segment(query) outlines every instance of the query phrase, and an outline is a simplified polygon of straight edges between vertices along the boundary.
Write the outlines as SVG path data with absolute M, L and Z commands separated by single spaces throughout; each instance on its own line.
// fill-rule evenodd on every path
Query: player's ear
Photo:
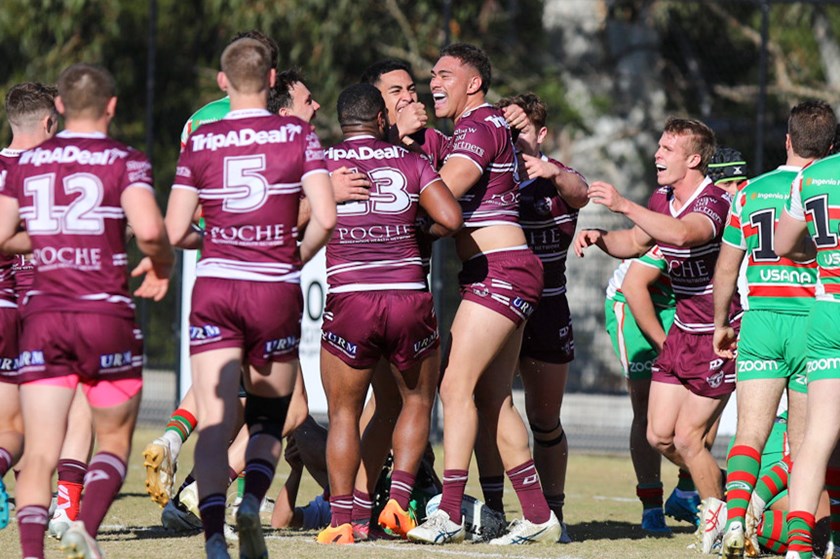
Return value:
M 273 88 L 276 83 L 276 78 L 277 74 L 276 69 L 272 68 L 269 72 L 268 81 L 269 88 Z
M 217 74 L 217 84 L 221 90 L 227 93 L 229 85 L 227 78 L 224 72 L 220 71 Z
M 59 114 L 64 115 L 65 111 L 65 107 L 62 99 L 61 96 L 56 96 L 54 102 L 56 109 Z
M 481 90 L 482 86 L 482 79 L 480 75 L 476 73 L 476 74 L 471 77 L 468 83 L 468 91 L 467 89 L 468 94 L 474 94 Z
M 537 144 L 541 144 L 545 138 L 547 134 L 547 127 L 543 126 L 544 127 L 541 127 L 537 133 Z
M 689 168 L 694 169 L 698 169 L 702 159 L 699 153 L 694 153 L 689 156 L 687 162 Z
M 114 117 L 117 104 L 117 97 L 115 96 L 110 98 L 107 104 L 105 113 L 109 118 L 109 119 Z

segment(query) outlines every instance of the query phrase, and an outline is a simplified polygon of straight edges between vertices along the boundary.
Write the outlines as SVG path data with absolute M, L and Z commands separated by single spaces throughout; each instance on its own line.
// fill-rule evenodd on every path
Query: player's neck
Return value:
M 253 94 L 242 94 L 229 92 L 230 94 L 230 111 L 263 109 L 264 111 L 267 107 L 267 99 L 264 92 Z
M 48 139 L 50 136 L 46 135 L 42 132 L 28 133 L 18 131 L 14 133 L 12 140 L 7 147 L 12 150 L 26 150 L 31 149 L 39 145 Z
M 811 158 L 801 157 L 791 150 L 788 154 L 786 161 L 786 165 L 791 166 L 802 168 L 808 165 L 813 162 L 817 158 Z
M 689 171 L 683 178 L 671 185 L 672 186 L 675 198 L 682 203 L 688 200 L 702 183 L 705 179 L 705 175 L 696 171 Z
M 361 136 L 372 136 L 377 139 L 382 139 L 383 135 L 382 130 L 374 123 L 366 123 L 362 124 L 357 124 L 342 126 L 342 132 L 345 139 Z
M 103 117 L 104 118 L 94 119 L 81 118 L 75 119 L 66 119 L 64 128 L 65 132 L 83 134 L 99 133 L 107 135 L 110 119 Z
M 463 116 L 481 105 L 485 104 L 485 96 L 482 91 L 482 93 L 477 93 L 467 97 L 466 105 L 458 112 L 458 116 L 453 119 L 456 124 Z

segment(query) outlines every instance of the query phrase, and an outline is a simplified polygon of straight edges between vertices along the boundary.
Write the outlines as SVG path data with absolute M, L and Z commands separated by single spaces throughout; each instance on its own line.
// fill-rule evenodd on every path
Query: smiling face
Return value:
M 699 165 L 700 155 L 696 153 L 690 153 L 691 137 L 687 134 L 675 134 L 666 132 L 661 135 L 655 157 L 655 161 L 657 172 L 657 183 L 661 186 L 673 185 L 684 179 L 691 169 Z
M 406 70 L 395 70 L 381 75 L 375 85 L 382 95 L 386 105 L 390 122 L 396 122 L 396 116 L 398 112 L 411 103 L 418 101 L 415 82 Z
M 320 106 L 312 97 L 311 92 L 306 85 L 301 82 L 295 82 L 291 89 L 290 93 L 292 100 L 292 105 L 291 109 L 281 109 L 280 114 L 285 110 L 287 114 L 296 116 L 307 122 L 311 122 L 314 118 Z
M 462 63 L 459 59 L 449 56 L 443 56 L 437 62 L 432 70 L 432 78 L 430 84 L 431 90 L 434 100 L 434 108 L 436 117 L 457 120 L 467 107 L 470 100 L 470 96 L 481 90 L 481 78 L 477 70 L 468 65 Z

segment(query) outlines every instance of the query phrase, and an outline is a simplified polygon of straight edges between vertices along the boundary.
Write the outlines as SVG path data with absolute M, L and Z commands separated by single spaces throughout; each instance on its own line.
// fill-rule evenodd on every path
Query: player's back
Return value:
M 0 253 L 0 307 L 12 307 L 16 306 L 16 297 L 15 293 L 16 287 L 14 266 L 18 261 L 16 257 Z M 4 148 L 0 153 L 0 191 L 3 190 L 6 178 L 10 169 L 15 166 L 20 152 Z
M 191 135 L 179 161 L 173 188 L 184 188 L 197 190 L 206 223 L 202 256 L 197 269 L 197 276 L 257 281 L 299 281 L 300 258 L 296 244 L 298 208 L 303 176 L 310 172 L 324 171 L 323 151 L 311 126 L 296 117 L 281 117 L 262 110 L 233 111 L 220 121 L 203 125 L 201 129 Z
M 331 292 L 377 289 L 425 289 L 425 280 L 415 233 L 415 226 L 420 194 L 424 188 L 440 178 L 426 159 L 403 148 L 368 136 L 356 136 L 328 149 L 326 155 L 328 169 L 333 170 L 345 166 L 367 174 L 371 184 L 370 199 L 366 201 L 347 202 L 338 206 L 336 227 L 327 248 L 327 276 Z
M 133 317 L 133 305 L 128 292 L 127 271 L 128 258 L 125 244 L 126 218 L 121 203 L 122 193 L 129 187 L 153 188 L 151 166 L 144 154 L 102 134 L 76 134 L 65 131 L 20 156 L 18 165 L 9 176 L 20 206 L 20 215 L 32 240 L 35 275 L 25 314 L 59 308 L 65 311 L 101 312 Z

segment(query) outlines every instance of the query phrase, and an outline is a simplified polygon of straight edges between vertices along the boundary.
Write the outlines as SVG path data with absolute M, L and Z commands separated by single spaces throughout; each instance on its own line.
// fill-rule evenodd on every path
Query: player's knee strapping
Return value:
M 535 444 L 544 447 L 552 447 L 561 444 L 566 438 L 565 432 L 562 427 L 560 419 L 558 419 L 556 426 L 548 430 L 541 429 L 532 423 L 529 424 L 533 434 Z
M 263 397 L 248 393 L 246 399 L 244 416 L 245 422 L 248 427 L 250 436 L 261 435 L 268 435 L 282 441 L 284 426 L 291 399 L 291 395 L 279 397 Z

